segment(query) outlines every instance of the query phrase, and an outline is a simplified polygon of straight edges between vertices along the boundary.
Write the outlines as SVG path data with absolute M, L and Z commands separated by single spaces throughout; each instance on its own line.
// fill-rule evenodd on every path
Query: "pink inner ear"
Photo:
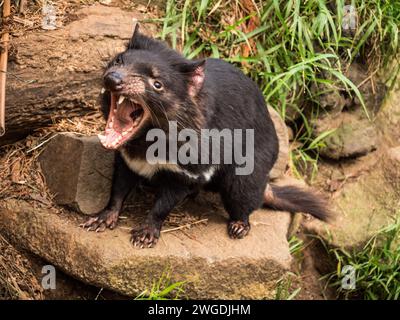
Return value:
M 196 96 L 199 91 L 201 90 L 204 80 L 204 68 L 203 66 L 199 66 L 193 71 L 191 79 L 191 82 L 189 86 L 189 94 L 192 96 Z

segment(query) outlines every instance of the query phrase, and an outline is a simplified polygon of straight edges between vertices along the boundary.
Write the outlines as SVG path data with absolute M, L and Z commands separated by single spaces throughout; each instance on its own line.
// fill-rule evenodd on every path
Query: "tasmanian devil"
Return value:
M 131 242 L 138 247 L 152 247 L 157 243 L 163 222 L 174 207 L 186 197 L 195 195 L 202 189 L 218 192 L 229 217 L 227 232 L 232 239 L 243 238 L 250 230 L 249 216 L 255 210 L 265 206 L 284 211 L 308 213 L 325 221 L 329 214 L 325 201 L 311 192 L 292 186 L 280 187 L 269 183 L 268 175 L 277 158 L 278 150 L 277 136 L 262 94 L 254 82 L 233 65 L 218 59 L 188 60 L 162 42 L 144 35 L 136 28 L 126 50 L 115 57 L 108 65 L 103 76 L 104 88 L 101 95 L 102 109 L 107 120 L 105 135 L 98 136 L 106 148 L 118 150 L 112 188 L 111 200 L 105 210 L 81 225 L 91 231 L 103 231 L 107 228 L 112 229 L 116 226 L 123 202 L 129 192 L 145 181 L 156 187 L 156 199 L 153 207 L 140 227 L 132 230 Z M 176 161 L 170 161 L 172 141 L 167 134 L 163 142 L 168 150 L 167 159 L 163 162 L 149 161 L 147 152 L 154 142 L 147 134 L 154 128 L 169 134 L 171 130 L 171 123 L 175 123 L 178 132 L 188 128 L 200 135 L 203 130 L 252 130 L 251 143 L 242 135 L 233 142 L 224 142 L 224 147 L 198 150 L 207 161 L 184 161 L 179 157 L 175 157 Z M 237 169 L 243 165 L 232 161 L 213 163 L 212 158 L 216 153 L 232 155 L 233 151 L 225 151 L 230 144 L 234 146 L 241 145 L 241 150 L 250 150 L 253 164 L 249 172 L 238 174 Z M 178 146 L 188 142 L 179 140 Z M 201 137 L 198 144 L 204 143 Z

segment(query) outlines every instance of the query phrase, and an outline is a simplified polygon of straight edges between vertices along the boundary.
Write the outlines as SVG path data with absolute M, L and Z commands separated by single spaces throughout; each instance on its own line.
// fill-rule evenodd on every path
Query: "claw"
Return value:
M 114 210 L 108 209 L 101 212 L 101 213 L 94 217 L 90 217 L 87 221 L 79 225 L 81 227 L 87 231 L 87 232 L 91 231 L 95 231 L 96 233 L 105 231 L 105 230 L 108 226 L 110 229 L 114 229 L 117 223 L 118 219 L 118 212 Z
M 143 248 L 149 248 L 154 247 L 157 242 L 158 238 L 159 230 L 158 228 L 152 225 L 146 225 L 141 228 L 142 229 L 134 230 L 132 231 L 131 242 L 134 246 L 142 249 Z
M 228 226 L 228 232 L 230 237 L 236 239 L 241 239 L 245 237 L 248 233 L 250 229 L 250 224 L 249 226 L 248 222 L 240 221 L 231 221 Z

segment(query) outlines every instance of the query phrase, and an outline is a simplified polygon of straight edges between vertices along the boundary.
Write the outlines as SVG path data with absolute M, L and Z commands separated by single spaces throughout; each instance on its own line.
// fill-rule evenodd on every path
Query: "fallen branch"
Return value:
M 25 26 L 32 27 L 34 26 L 34 22 L 29 20 L 25 19 L 15 16 L 13 17 L 13 21 L 14 21 L 21 24 Z
M 2 36 L 1 41 L 4 45 L 4 51 L 0 55 L 0 136 L 3 136 L 5 133 L 5 95 L 6 77 L 7 69 L 8 51 L 9 33 L 5 32 Z M 10 14 L 10 0 L 5 0 L 3 4 L 3 22 Z

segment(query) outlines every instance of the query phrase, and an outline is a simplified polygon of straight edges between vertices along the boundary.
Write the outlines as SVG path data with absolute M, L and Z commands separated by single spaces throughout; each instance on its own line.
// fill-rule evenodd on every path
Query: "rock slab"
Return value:
M 377 155 L 365 156 L 352 164 L 342 165 L 339 170 L 334 169 L 331 176 L 338 176 L 338 182 L 347 180 L 343 187 L 336 193 L 332 200 L 333 210 L 336 214 L 335 221 L 329 225 L 316 220 L 307 221 L 305 225 L 308 230 L 319 235 L 329 246 L 350 249 L 362 246 L 381 229 L 394 222 L 400 215 L 399 209 L 400 181 L 400 147 L 378 151 Z
M 123 222 L 114 230 L 101 233 L 87 232 L 77 226 L 81 221 L 71 214 L 58 214 L 48 209 L 37 208 L 24 201 L 6 200 L 0 204 L 0 230 L 15 242 L 33 252 L 76 278 L 88 283 L 134 297 L 151 287 L 165 272 L 169 272 L 171 282 L 186 281 L 182 298 L 201 299 L 257 299 L 274 298 L 276 283 L 290 267 L 291 259 L 286 235 L 290 220 L 288 213 L 259 210 L 251 216 L 252 230 L 246 238 L 239 240 L 233 240 L 228 237 L 226 227 L 227 217 L 219 214 L 210 215 L 207 225 L 200 225 L 181 231 L 163 232 L 157 246 L 151 249 L 136 249 L 129 242 L 129 228 L 124 226 Z
M 325 145 L 326 146 L 320 149 L 320 154 L 324 157 L 336 160 L 344 158 L 355 157 L 364 155 L 376 149 L 379 143 L 379 135 L 374 123 L 367 119 L 365 115 L 360 111 L 351 113 L 345 112 L 335 115 L 328 115 L 315 121 L 314 122 L 314 136 L 316 137 L 330 130 L 334 130 L 324 141 Z
M 82 137 L 72 134 L 67 133 L 63 134 L 57 134 L 48 144 L 42 153 L 39 158 L 41 168 L 46 180 L 47 185 L 50 191 L 54 196 L 54 201 L 60 205 L 67 205 L 74 208 L 85 214 L 93 214 L 102 210 L 108 203 L 110 196 L 114 163 L 114 152 L 104 149 L 96 136 L 86 137 Z

